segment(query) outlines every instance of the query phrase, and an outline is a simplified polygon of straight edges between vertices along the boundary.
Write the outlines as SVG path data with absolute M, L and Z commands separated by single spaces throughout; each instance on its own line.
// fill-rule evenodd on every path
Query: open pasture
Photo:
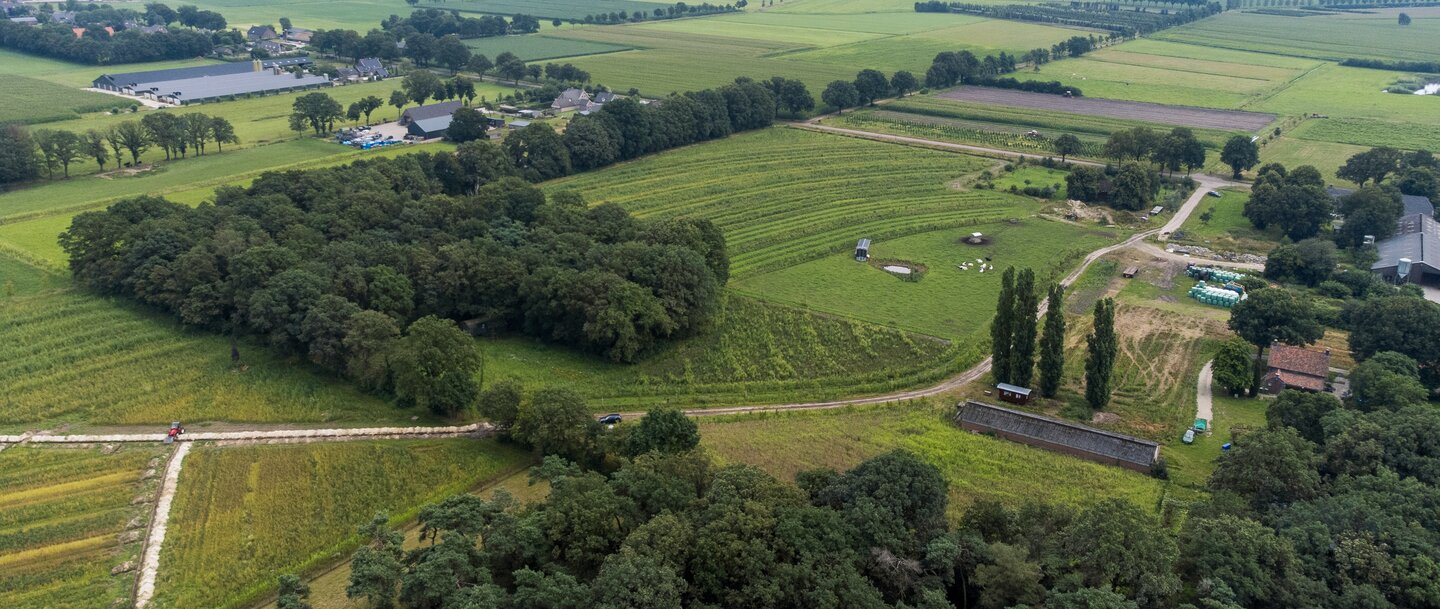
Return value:
M 1281 91 L 1247 109 L 1295 116 L 1316 114 L 1328 117 L 1308 120 L 1302 130 L 1313 129 L 1307 139 L 1329 138 L 1338 142 L 1384 142 L 1396 147 L 1424 144 L 1423 135 L 1434 132 L 1434 126 L 1440 123 L 1440 104 L 1431 96 L 1387 93 L 1383 92 L 1387 86 L 1407 73 L 1347 67 L 1329 64 L 1306 74 Z M 1332 129 L 1326 125 L 1307 125 L 1335 119 L 1360 119 L 1364 127 L 1363 141 L 1356 131 L 1353 120 L 1348 128 Z M 1432 140 L 1428 147 L 1435 148 Z
M 26 76 L 62 85 L 78 88 L 88 87 L 96 77 L 103 73 L 118 73 L 197 66 L 217 63 L 217 60 L 201 59 L 191 59 L 141 63 L 93 66 L 26 54 L 6 49 L 0 49 L 0 74 L 12 76 Z
M 1274 121 L 1274 115 L 1249 112 L 1165 105 L 1150 103 L 1088 97 L 1068 98 L 1057 95 L 981 87 L 962 87 L 939 94 L 942 98 L 969 102 L 1059 111 L 1074 114 L 1087 114 L 1110 118 L 1137 120 L 1159 124 L 1211 129 L 1252 131 L 1260 129 Z
M 569 20 L 581 20 L 586 16 L 600 13 L 639 12 L 649 15 L 657 8 L 673 6 L 674 2 L 652 2 L 644 0 L 460 0 L 447 1 L 422 0 L 423 8 L 436 8 L 448 11 L 453 10 L 501 15 L 527 14 L 547 20 L 557 18 Z
M 956 519 L 966 507 L 978 499 L 993 500 L 1015 506 L 1033 499 L 1083 505 L 1105 498 L 1123 497 L 1148 510 L 1158 509 L 1164 483 L 1148 476 L 962 430 L 949 421 L 955 412 L 952 400 L 934 400 L 895 406 L 743 416 L 700 420 L 701 443 L 721 462 L 753 464 L 786 481 L 798 472 L 816 468 L 847 469 L 868 458 L 899 448 L 913 452 L 940 469 L 950 486 L 949 516 Z
M 1261 148 L 1261 163 L 1280 163 L 1288 167 L 1311 165 L 1319 170 L 1330 185 L 1354 188 L 1354 184 L 1335 175 L 1336 171 L 1349 157 L 1369 149 L 1368 147 L 1303 139 L 1288 136 L 1284 136 L 1273 141 Z
M 8 609 L 105 609 L 128 600 L 135 574 L 111 576 L 110 569 L 139 555 L 140 542 L 122 543 L 121 534 L 148 521 L 148 505 L 132 506 L 131 499 L 142 492 L 141 478 L 150 460 L 161 454 L 154 446 L 128 447 L 108 456 L 98 448 L 14 447 L 0 454 L 0 596 Z
M 207 607 L 217 609 L 246 608 L 274 589 L 278 575 L 309 571 L 341 558 L 358 545 L 356 528 L 369 522 L 378 511 L 388 512 L 393 524 L 411 520 L 422 506 L 511 473 L 529 462 L 526 452 L 493 440 L 468 439 L 369 441 L 289 445 L 200 447 L 187 458 L 171 514 L 167 539 L 162 552 L 155 608 Z
M 855 261 L 851 252 L 833 254 L 822 259 L 732 282 L 732 289 L 745 294 L 803 306 L 825 312 L 971 343 L 982 342 L 1000 290 L 1001 272 L 1007 267 L 1034 268 L 1038 282 L 1045 285 L 1061 276 L 1086 253 L 1113 241 L 1120 235 L 1042 219 L 1027 218 L 1014 223 L 994 222 L 888 239 L 860 231 L 856 236 L 872 238 L 871 258 L 920 264 L 927 268 L 919 281 L 907 281 L 875 266 Z M 980 246 L 964 244 L 961 240 L 977 230 L 991 237 L 992 243 Z M 980 273 L 977 261 L 988 257 L 995 268 Z M 969 271 L 959 268 L 961 264 L 971 264 Z
M 1373 119 L 1347 118 L 1309 119 L 1289 133 L 1297 139 L 1371 147 L 1386 146 L 1409 150 L 1433 150 L 1440 146 L 1440 123 L 1393 122 Z
M 1273 233 L 1257 230 L 1243 214 L 1243 208 L 1250 195 L 1246 191 L 1222 190 L 1220 198 L 1205 198 L 1180 229 L 1183 237 L 1177 235 L 1171 239 L 1177 242 L 1199 245 L 1219 251 L 1266 254 L 1278 244 L 1283 237 L 1278 231 Z M 1201 218 L 1208 210 L 1211 214 L 1208 223 Z
M 312 371 L 307 364 L 276 355 L 269 350 L 244 341 L 240 346 L 243 369 L 232 369 L 228 339 L 220 335 L 185 328 L 168 317 L 117 301 L 65 289 L 7 298 L 0 311 L 0 429 L 25 429 L 62 423 L 117 424 L 163 424 L 173 420 L 268 422 L 409 422 L 411 414 L 430 420 L 425 413 L 399 409 L 376 397 L 364 394 L 338 378 Z
M 724 405 L 800 399 L 825 399 L 913 386 L 937 379 L 952 370 L 955 358 L 968 355 L 960 344 L 875 324 L 810 311 L 731 294 L 725 300 L 724 308 L 709 330 L 648 354 L 634 365 L 618 364 L 576 351 L 523 338 L 482 339 L 487 384 L 511 377 L 530 387 L 565 387 L 582 394 L 596 409 L 641 408 L 668 403 L 689 406 Z
M 787 58 L 855 67 L 853 69 L 874 68 L 888 73 L 898 70 L 909 70 L 922 80 L 924 72 L 935 55 L 941 52 L 967 50 L 979 57 L 1003 51 L 1015 56 L 1036 48 L 1049 48 L 1055 44 L 1077 35 L 1086 35 L 1090 32 L 1056 26 L 1015 21 L 996 21 L 967 16 L 971 21 L 913 33 L 848 44 L 827 45 L 821 48 L 795 53 Z M 919 14 L 934 23 L 936 13 Z
M 787 128 L 773 128 L 677 150 L 547 183 L 547 191 L 576 190 L 592 203 L 615 202 L 642 217 L 696 216 L 712 219 L 726 232 L 733 281 L 849 250 L 859 237 L 886 238 L 976 224 L 1022 215 L 1034 205 L 1029 199 L 1000 193 L 956 190 L 948 185 L 958 178 L 979 172 L 993 161 L 967 156 Z
M 1416 16 L 1409 26 L 1398 26 L 1395 11 L 1367 15 L 1347 13 L 1294 17 L 1235 11 L 1228 11 L 1212 17 L 1155 34 L 1154 38 L 1203 46 L 1339 61 L 1348 58 L 1429 61 L 1435 57 L 1435 40 L 1440 34 L 1440 15 Z
M 407 15 L 413 10 L 409 5 L 391 0 L 198 0 L 185 3 L 221 13 L 231 26 L 244 30 L 249 25 L 271 25 L 277 27 L 280 17 L 289 17 L 295 26 L 312 30 L 341 28 L 354 29 L 362 33 L 372 28 L 378 28 L 381 22 L 391 14 Z

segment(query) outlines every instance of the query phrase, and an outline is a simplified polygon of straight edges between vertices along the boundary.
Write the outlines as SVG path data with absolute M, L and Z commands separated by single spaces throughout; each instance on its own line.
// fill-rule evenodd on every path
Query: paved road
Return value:
M 1210 429 L 1209 422 L 1213 420 L 1213 403 L 1212 388 L 1213 382 L 1212 361 L 1207 362 L 1201 370 L 1197 383 L 1197 399 L 1196 418 L 1207 420 L 1207 430 Z

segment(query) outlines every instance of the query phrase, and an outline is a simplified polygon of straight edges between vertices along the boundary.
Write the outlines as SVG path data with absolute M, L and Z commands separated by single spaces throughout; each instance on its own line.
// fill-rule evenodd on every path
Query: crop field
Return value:
M 518 379 L 530 387 L 567 387 L 586 397 L 594 408 L 647 407 L 661 402 L 688 405 L 742 404 L 791 398 L 820 399 L 906 387 L 937 379 L 952 369 L 951 362 L 961 353 L 956 343 L 873 324 L 732 295 L 711 329 L 647 355 L 635 365 L 616 364 L 592 356 L 522 338 L 482 340 L 487 383 L 506 378 Z
M 185 67 L 214 64 L 217 60 L 192 59 L 130 64 L 122 64 L 102 66 L 93 66 L 25 54 L 9 50 L 0 49 L 0 73 L 9 76 L 26 76 L 62 85 L 78 88 L 88 87 L 97 76 L 104 73 L 117 73 Z
M 1398 26 L 1395 11 L 1378 11 L 1374 14 L 1342 14 L 1311 16 L 1301 18 L 1234 11 L 1230 11 L 1202 20 L 1155 34 L 1159 39 L 1213 47 L 1332 60 L 1360 58 L 1415 60 L 1434 60 L 1435 40 L 1440 34 L 1440 17 L 1416 17 L 1409 26 Z
M 1410 150 L 1434 149 L 1440 141 L 1440 124 L 1408 122 L 1402 123 L 1360 118 L 1331 118 L 1307 120 L 1289 134 L 1299 139 L 1349 144 L 1371 147 L 1386 146 Z
M 1393 141 L 1395 146 L 1403 147 L 1402 143 L 1417 143 L 1413 134 L 1428 134 L 1440 120 L 1440 104 L 1430 96 L 1384 93 L 1384 89 L 1404 73 L 1329 65 L 1309 72 L 1278 93 L 1248 109 L 1287 115 L 1320 114 L 1331 118 L 1315 119 L 1306 122 L 1322 122 L 1339 118 L 1350 119 L 1365 119 L 1369 126 L 1365 129 L 1366 141 Z
M 473 53 L 483 54 L 492 59 L 503 52 L 511 52 L 526 62 L 581 56 L 627 50 L 631 47 L 618 45 L 538 35 L 520 35 L 471 39 L 464 41 Z
M 732 289 L 744 294 L 795 304 L 821 311 L 973 344 L 990 321 L 1000 289 L 1001 271 L 1008 266 L 1035 268 L 1040 282 L 1047 283 L 1060 275 L 1086 253 L 1114 241 L 1120 235 L 1047 220 L 1027 218 L 1016 223 L 990 223 L 888 239 L 858 232 L 858 236 L 872 238 L 871 258 L 926 266 L 923 279 L 907 282 L 877 267 L 855 261 L 851 252 L 833 254 L 822 259 L 732 282 Z M 992 244 L 978 246 L 963 244 L 961 240 L 976 230 L 992 237 Z M 980 273 L 978 267 L 960 270 L 960 263 L 973 263 L 988 256 L 996 269 Z
M 241 343 L 243 370 L 231 369 L 229 340 L 219 335 L 184 328 L 170 318 L 117 301 L 66 289 L 6 298 L 0 309 L 0 428 L 25 428 L 42 422 L 49 427 L 66 421 L 99 424 L 158 424 L 178 419 L 192 421 L 303 422 L 407 422 L 415 413 L 429 421 L 427 414 L 399 409 L 336 378 L 310 370 L 307 364 L 278 356 L 263 347 Z
M 18 447 L 0 453 L 0 594 L 8 609 L 105 609 L 126 601 L 134 584 L 134 573 L 111 577 L 110 569 L 138 556 L 141 543 L 121 541 L 127 529 L 139 534 L 148 518 L 148 505 L 132 506 L 132 498 L 143 491 L 141 479 L 151 460 L 161 455 L 155 447 L 127 447 L 108 455 L 97 448 L 42 448 Z
M 1222 189 L 1220 198 L 1205 198 L 1182 226 L 1183 237 L 1176 236 L 1173 241 L 1200 245 L 1219 251 L 1266 254 L 1280 242 L 1282 237 L 1279 233 L 1272 234 L 1256 229 L 1243 214 L 1243 208 L 1250 195 L 1246 192 Z M 1211 210 L 1212 215 L 1207 223 L 1199 219 L 1207 210 Z
M 295 26 L 314 30 L 339 28 L 356 29 L 362 33 L 377 26 L 391 14 L 407 15 L 413 10 L 410 6 L 391 0 L 197 0 L 186 4 L 193 4 L 202 9 L 216 11 L 222 14 L 232 27 L 267 24 L 278 27 L 279 17 L 289 17 Z
M 1049 45 L 1079 33 L 1065 28 L 1007 22 L 1005 28 L 996 28 L 995 22 L 962 15 L 913 13 L 913 6 L 908 13 L 806 15 L 760 12 L 615 26 L 594 26 L 565 29 L 552 36 L 631 47 L 639 50 L 577 58 L 572 62 L 593 74 L 595 81 L 620 89 L 635 87 L 649 95 L 663 95 L 672 91 L 695 90 L 724 84 L 741 75 L 761 79 L 776 75 L 802 80 L 817 95 L 830 80 L 851 79 L 863 67 L 891 72 L 903 68 L 921 76 L 937 51 L 967 49 L 982 55 L 1002 50 L 1016 52 Z
M 125 100 L 113 96 L 80 90 L 34 78 L 19 76 L 9 76 L 8 86 L 0 91 L 0 124 L 21 123 L 31 125 L 74 118 L 79 113 L 104 111 L 122 104 Z
M 216 609 L 245 607 L 272 591 L 279 574 L 308 571 L 340 558 L 358 545 L 355 530 L 380 511 L 388 512 L 394 524 L 411 520 L 424 505 L 506 475 L 526 465 L 528 453 L 492 440 L 460 439 L 205 447 L 194 450 L 186 460 L 172 510 L 166 543 L 162 552 L 155 602 L 157 608 L 207 607 Z
M 1274 121 L 1274 115 L 1260 113 L 1165 105 L 1153 103 L 1089 97 L 1069 98 L 1057 95 L 981 87 L 963 87 L 940 93 L 941 98 L 970 102 L 1058 111 L 1070 113 L 1136 120 L 1160 124 L 1210 129 L 1252 131 L 1260 129 Z
M 824 123 L 832 126 L 951 142 L 973 144 L 1046 156 L 1054 155 L 1054 139 L 1065 132 L 1056 130 L 1041 130 L 1009 125 L 879 109 L 867 109 L 824 119 Z M 1071 157 L 1101 158 L 1105 138 L 1091 134 L 1074 134 L 1082 140 L 1082 150 Z M 1041 137 L 1028 136 L 1030 131 L 1037 131 Z M 881 108 L 890 108 L 890 103 Z
M 950 422 L 955 406 L 946 399 L 942 405 L 927 401 L 880 408 L 863 408 L 706 419 L 700 422 L 702 443 L 720 462 L 752 464 L 781 479 L 790 480 L 797 472 L 817 468 L 847 469 L 870 457 L 898 448 L 912 451 L 940 469 L 950 484 L 950 516 L 955 518 L 976 499 L 997 500 L 1014 506 L 1034 499 L 1082 505 L 1110 497 L 1123 497 L 1146 509 L 1157 509 L 1164 483 L 1147 476 L 961 430 Z
M 642 217 L 698 216 L 714 220 L 725 232 L 731 260 L 732 281 L 848 250 L 859 237 L 886 238 L 984 223 L 1021 215 L 1034 207 L 1032 200 L 1003 193 L 955 190 L 948 185 L 958 178 L 979 172 L 993 161 L 961 155 L 786 128 L 773 128 L 682 149 L 547 183 L 547 191 L 576 190 L 592 203 L 615 202 Z M 733 178 L 743 172 L 743 184 Z

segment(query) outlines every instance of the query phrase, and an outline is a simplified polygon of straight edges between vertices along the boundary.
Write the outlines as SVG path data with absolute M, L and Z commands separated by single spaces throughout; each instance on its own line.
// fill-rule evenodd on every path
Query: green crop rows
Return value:
M 107 455 L 96 449 L 17 448 L 0 453 L 0 542 L 0 595 L 9 609 L 47 609 L 58 607 L 81 609 L 103 609 L 127 598 L 134 581 L 133 575 L 111 577 L 111 568 L 138 555 L 139 542 L 122 543 L 121 536 L 134 517 L 144 522 L 147 505 L 132 506 L 131 499 L 140 492 L 140 480 L 148 461 L 159 454 L 153 447 L 130 449 Z

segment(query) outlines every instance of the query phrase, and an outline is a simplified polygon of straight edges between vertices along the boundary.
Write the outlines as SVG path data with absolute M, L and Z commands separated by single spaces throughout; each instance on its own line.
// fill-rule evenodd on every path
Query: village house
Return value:
M 274 39 L 278 37 L 277 33 L 273 27 L 268 25 L 253 26 L 248 29 L 246 33 L 246 39 L 255 42 Z
M 559 112 L 581 109 L 583 109 L 590 100 L 590 95 L 586 92 L 577 88 L 571 88 L 562 92 L 552 103 L 551 108 Z

